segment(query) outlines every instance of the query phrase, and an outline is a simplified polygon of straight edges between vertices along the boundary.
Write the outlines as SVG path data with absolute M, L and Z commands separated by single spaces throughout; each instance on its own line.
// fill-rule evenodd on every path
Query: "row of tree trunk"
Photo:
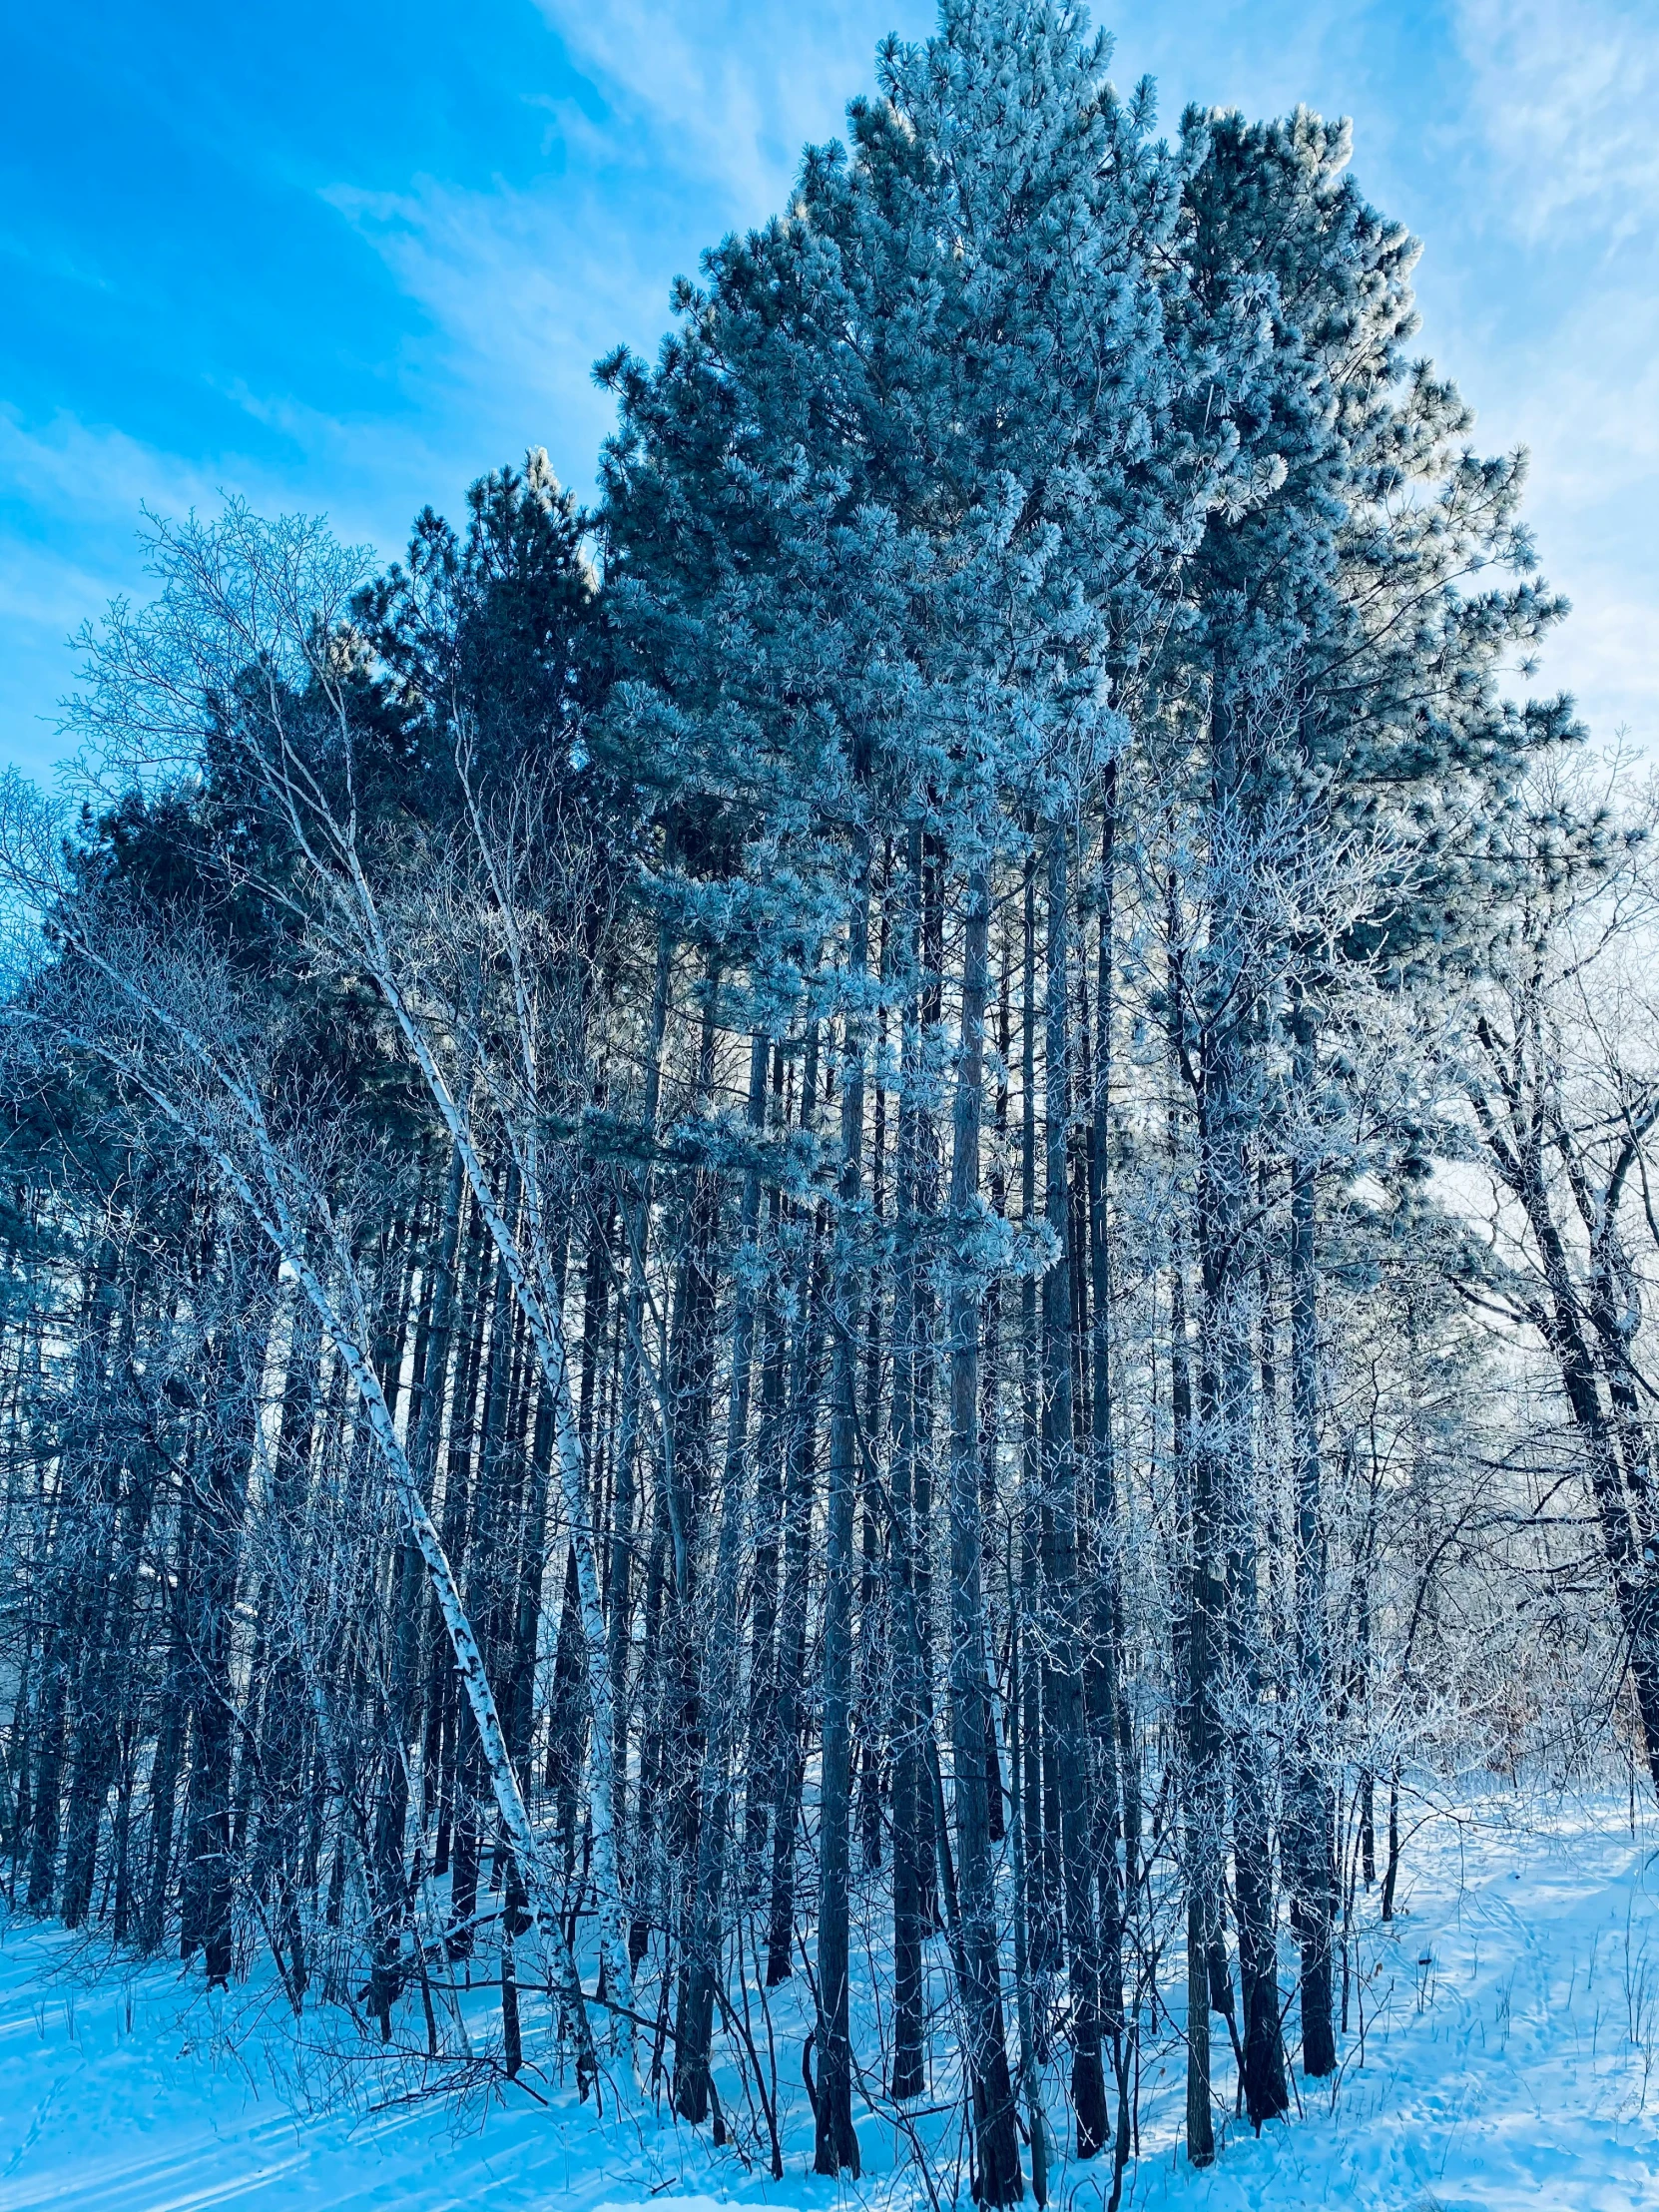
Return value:
M 661 926 L 641 996 L 630 1153 L 573 1159 L 545 1311 L 503 1256 L 528 1236 L 519 1168 L 443 1146 L 399 1178 L 353 1279 L 371 1290 L 365 1362 L 338 1287 L 276 1267 L 217 1196 L 139 1165 L 96 1235 L 45 1179 L 29 1202 L 42 1240 L 7 1355 L 14 1704 L 7 1744 L 6 1840 L 20 1901 L 151 1951 L 173 1941 L 220 1983 L 263 1946 L 297 2012 L 318 1974 L 390 2035 L 409 2003 L 436 2053 L 442 1983 L 486 1944 L 498 1962 L 508 2071 L 522 2058 L 512 1943 L 538 1926 L 584 2076 L 596 2063 L 579 1974 L 590 1915 L 627 1936 L 601 1957 L 600 1996 L 651 2028 L 629 1976 L 655 1970 L 676 2110 L 706 2120 L 746 1922 L 772 1987 L 812 1961 L 818 2169 L 858 2171 L 860 1945 L 879 1891 L 889 1995 L 879 2090 L 900 2107 L 924 2094 L 936 2053 L 927 1959 L 942 1936 L 980 2200 L 1007 2204 L 1048 2175 L 1039 2073 L 1064 2038 L 1076 2153 L 1131 2155 L 1136 2037 L 1149 2001 L 1154 1861 L 1174 1869 L 1185 1916 L 1189 2155 L 1215 2153 L 1212 2018 L 1224 2020 L 1253 2124 L 1287 2110 L 1281 1900 L 1296 1937 L 1302 2067 L 1318 2078 L 1337 2066 L 1338 1725 L 1369 1707 L 1380 1627 L 1376 1517 L 1346 1526 L 1344 1621 L 1364 1619 L 1359 1655 L 1334 1671 L 1320 1158 L 1269 1112 L 1274 1083 L 1314 1091 L 1320 1038 L 1312 1003 L 1293 991 L 1276 1026 L 1228 885 L 1167 883 L 1159 1049 L 1120 1073 L 1114 776 L 1093 822 L 1047 829 L 1019 871 L 975 865 L 948 901 L 944 856 L 924 833 L 861 844 L 838 970 L 843 1008 L 774 1034 L 727 1024 L 719 958 Z M 823 1143 L 833 1180 L 793 1179 L 768 1165 L 800 1137 Z M 696 1125 L 737 1136 L 730 1157 L 655 1140 Z M 1289 1338 L 1289 1418 L 1280 1436 L 1280 1337 Z

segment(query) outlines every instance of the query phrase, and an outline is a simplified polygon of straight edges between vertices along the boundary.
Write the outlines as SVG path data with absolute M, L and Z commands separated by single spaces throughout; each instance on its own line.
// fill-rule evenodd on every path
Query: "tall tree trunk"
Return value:
M 887 1742 L 893 1655 L 889 1576 L 883 1545 L 885 1499 L 873 1444 L 881 1423 L 883 1382 L 884 1270 L 872 1265 L 864 1319 L 863 1360 L 863 1404 L 860 1440 L 860 1563 L 854 1705 L 855 1816 L 862 1873 L 878 1874 L 882 1861 Z M 876 1005 L 869 1183 L 869 1220 L 873 1251 L 885 1250 L 887 1090 L 882 1075 L 886 1066 L 887 1010 L 884 994 Z M 881 896 L 875 972 L 884 983 L 888 977 L 890 917 Z M 891 838 L 886 840 L 878 890 L 883 895 L 891 886 L 893 866 Z
M 851 2118 L 851 2058 L 849 2006 L 850 1722 L 852 1653 L 853 1523 L 857 1478 L 857 1360 L 863 1267 L 861 1210 L 864 1095 L 864 1018 L 860 1001 L 868 965 L 870 876 L 869 836 L 859 830 L 845 963 L 848 999 L 841 1064 L 841 1140 L 830 1298 L 833 1337 L 826 1533 L 817 2038 L 820 2070 L 817 2096 L 815 2171 L 830 2176 L 848 2167 L 856 2179 L 861 2163 Z
M 479 1425 L 478 1402 L 488 1329 L 490 1247 L 477 1206 L 465 1204 L 464 1258 L 454 1326 L 460 1333 L 450 1389 L 441 1532 L 446 1557 L 462 1561 L 469 1530 Z M 427 1747 L 423 1765 L 428 1818 L 435 1810 L 437 1822 L 432 1867 L 433 1877 L 442 1878 L 449 1870 L 456 1807 L 455 1792 L 461 1723 L 460 1690 L 452 1665 L 437 1592 L 433 1589 L 430 1602 Z
M 637 1853 L 628 1852 L 628 1751 L 629 1667 L 633 1635 L 633 1558 L 645 1378 L 643 1371 L 647 1276 L 652 1210 L 652 1175 L 648 1166 L 635 1171 L 622 1212 L 628 1248 L 623 1311 L 621 1404 L 616 1452 L 608 1583 L 607 1657 L 612 1699 L 614 1814 L 619 1864 L 628 1868 L 631 1889 L 637 1892 L 640 1876 Z M 663 1050 L 672 985 L 675 938 L 666 921 L 658 929 L 641 1114 L 642 1135 L 648 1143 L 655 1140 L 660 1109 Z
M 665 1641 L 662 1624 L 668 1589 L 670 1532 L 659 1479 L 652 1507 L 652 1539 L 648 1557 L 642 1608 L 639 1702 L 643 1719 L 632 1868 L 630 1958 L 637 1967 L 646 1957 L 653 1927 L 663 1924 L 657 1898 L 660 1855 L 657 1842 L 657 1814 L 664 1749 Z
M 683 2117 L 700 2125 L 708 2111 L 714 2007 L 723 1938 L 723 1913 L 730 1821 L 731 1758 L 739 1704 L 739 1585 L 742 1545 L 748 1514 L 749 1420 L 755 1337 L 755 1262 L 761 1198 L 758 1167 L 751 1166 L 744 1178 L 740 1253 L 736 1267 L 727 1434 L 712 1616 L 708 1629 L 708 1726 L 701 1792 L 703 1815 L 682 1970 L 677 2026 L 674 2104 Z M 758 1031 L 752 1040 L 748 1119 L 758 1141 L 765 1119 L 768 1042 Z
M 140 1948 L 148 1954 L 159 1950 L 165 1938 L 172 1880 L 178 1785 L 183 1764 L 189 1709 L 190 1650 L 187 1623 L 194 1570 L 195 1524 L 194 1494 L 187 1484 L 181 1493 L 174 1542 L 174 1564 L 167 1591 L 168 1649 L 148 1792 L 151 1816 L 150 1859 L 140 1925 Z
M 1027 1900 L 1030 1880 L 1024 1844 L 1027 1797 L 1024 1770 L 1027 1758 L 1024 1693 L 1021 1669 L 1022 1597 L 1010 1623 L 1008 1721 L 1012 1853 L 1015 1890 L 1014 1935 L 1014 1969 L 1020 2041 L 1020 2080 L 1031 2152 L 1032 2193 L 1039 2207 L 1047 2204 L 1050 2149 L 1043 2102 L 1034 2017 L 1034 1994 L 1029 1952 Z
M 1301 2014 L 1304 2070 L 1314 2079 L 1334 2073 L 1337 2059 L 1333 2027 L 1332 1937 L 1336 1877 L 1333 1803 L 1325 1762 L 1325 1721 L 1329 1691 L 1326 1654 L 1326 1589 L 1319 1426 L 1319 1367 L 1316 1230 L 1316 1164 L 1310 1132 L 1293 1157 L 1291 1254 L 1292 1395 L 1297 1514 L 1296 1651 L 1300 1717 L 1295 1822 L 1300 1881 L 1297 1901 L 1301 1947 Z M 1305 1114 L 1311 1114 L 1316 1075 L 1314 1018 L 1308 1005 L 1298 998 L 1292 1021 L 1295 1087 Z
M 130 1652 L 142 1552 L 162 1465 L 147 1435 L 139 1434 L 132 1448 L 99 1479 L 99 1488 L 119 1483 L 121 1494 L 107 1497 L 112 1536 L 89 1579 L 85 1661 L 77 1707 L 73 1762 L 71 1767 L 60 1913 L 66 1927 L 77 1928 L 88 1918 L 94 1892 L 98 1843 L 105 1804 L 118 1767 L 121 1742 L 130 1725 Z M 137 1346 L 136 1286 L 127 1285 L 110 1380 L 111 1398 L 119 1405 L 136 1382 L 135 1357 Z
M 914 1280 L 912 1547 L 910 1557 L 914 1653 L 919 1663 L 919 1705 L 922 1755 L 934 1785 L 920 1790 L 922 1926 L 931 1932 L 941 1928 L 938 1876 L 948 1857 L 948 1839 L 941 1824 L 937 1786 L 938 1758 L 933 1726 L 934 1641 L 934 1503 L 936 1479 L 935 1410 L 938 1375 L 935 1270 L 941 1179 L 939 1132 L 930 1096 L 942 1078 L 944 942 L 944 858 L 938 837 L 928 833 L 921 844 L 922 936 L 920 1026 L 922 1078 L 915 1129 L 915 1206 L 918 1234 L 918 1263 Z
M 398 1546 L 394 1571 L 394 1609 L 382 1778 L 377 1800 L 372 1848 L 376 1915 L 370 2002 L 380 2019 L 382 2036 L 389 2035 L 389 2011 L 398 1983 L 398 1961 L 409 1900 L 404 1861 L 409 1792 L 409 1756 L 417 1725 L 421 1666 L 420 1634 L 425 1575 L 420 1552 L 407 1534 Z M 433 1250 L 429 1249 L 415 1357 L 415 1381 L 408 1425 L 411 1465 L 429 1508 L 432 1500 L 444 1388 L 450 1358 L 462 1192 L 461 1162 L 451 1145 Z
M 1213 1378 L 1213 1394 L 1205 1404 L 1199 1444 L 1221 1503 L 1227 1552 L 1228 1661 L 1233 1690 L 1234 1861 L 1243 2026 L 1244 2094 L 1253 2127 L 1285 2112 L 1289 2103 L 1279 2011 L 1268 1783 L 1259 1723 L 1261 1673 L 1254 1434 L 1254 1271 L 1250 1246 L 1251 1183 L 1248 1140 L 1260 1112 L 1254 940 L 1262 918 L 1251 911 L 1250 855 L 1239 851 L 1248 765 L 1235 713 L 1218 698 L 1212 717 L 1212 819 L 1216 835 L 1209 876 L 1209 938 L 1203 1030 L 1199 1216 L 1205 1292 L 1205 1373 Z
M 496 1635 L 505 1547 L 503 1485 L 512 1444 L 508 1432 L 513 1347 L 519 1324 L 506 1262 L 498 1252 L 490 1303 L 472 1514 L 466 1554 L 466 1611 L 476 1630 L 485 1666 L 498 1679 L 502 1655 Z M 451 1960 L 471 1957 L 482 1848 L 482 1801 L 487 1790 L 483 1749 L 470 1713 L 463 1710 L 459 1717 L 456 1800 L 447 1948 Z M 515 1165 L 508 1170 L 502 1206 L 508 1224 L 516 1222 L 522 1185 Z
M 1093 1640 L 1098 1674 L 1100 1777 L 1095 1849 L 1098 1869 L 1103 2005 L 1112 2042 L 1118 2091 L 1117 2174 L 1128 2155 L 1130 2055 L 1125 2039 L 1123 1946 L 1128 1901 L 1136 1885 L 1140 1825 L 1137 1752 L 1125 1678 L 1125 1644 L 1113 1422 L 1112 1279 L 1108 1219 L 1110 1175 L 1110 1103 L 1115 981 L 1114 906 L 1118 764 L 1110 762 L 1104 780 L 1097 921 L 1096 1021 L 1091 1082 L 1088 1183 L 1089 1254 L 1092 1303 L 1092 1529 Z M 1124 1848 L 1121 1874 L 1117 1855 L 1119 1837 Z
M 978 1460 L 981 1258 L 978 1247 L 984 1233 L 978 1193 L 983 1097 L 983 1046 L 990 897 L 988 871 L 981 862 L 969 877 L 963 956 L 960 1042 L 956 1076 L 950 1197 L 951 1609 L 951 1704 L 965 2063 L 971 2087 L 977 2150 L 976 2196 L 981 2203 L 1003 2205 L 1021 2198 L 1023 2183 L 1002 2013 L 985 1750 L 991 1724 L 985 1666 L 982 1576 L 983 1538 Z
M 920 1013 L 922 831 L 914 826 L 907 839 L 905 938 L 906 988 L 902 1015 L 893 1284 L 893 1344 L 890 1399 L 892 1494 L 898 1527 L 888 1550 L 893 1589 L 894 1675 L 892 1741 L 893 2053 L 889 2087 L 895 2102 L 913 2099 L 925 2089 L 923 1866 L 930 1854 L 923 1810 L 924 1793 L 930 1797 L 923 1746 L 925 1695 L 914 1576 L 915 1528 L 918 1232 L 917 1211 L 922 1067 Z
M 1219 1941 L 1222 1842 L 1222 1816 L 1216 1712 L 1215 1501 L 1210 1458 L 1195 1448 L 1195 1418 L 1180 1216 L 1175 1214 L 1171 1257 L 1171 1411 L 1173 1454 L 1187 1577 L 1179 1628 L 1176 1673 L 1187 1770 L 1184 1835 L 1186 1902 L 1186 2138 L 1189 2161 L 1201 2169 L 1215 2160 L 1210 2013 L 1211 1956 Z M 1177 880 L 1173 872 L 1168 881 L 1166 927 L 1171 1088 L 1190 1075 L 1187 1001 Z M 1171 1170 L 1179 1167 L 1178 1116 L 1171 1107 Z
M 792 1348 L 786 1466 L 784 1599 L 774 1727 L 774 1762 L 770 1780 L 773 1838 L 768 1924 L 767 1985 L 774 1986 L 791 1977 L 795 1931 L 796 1834 L 803 1786 L 808 1618 L 812 1565 L 812 1533 L 816 1477 L 830 1215 L 827 1204 L 801 1223 L 794 1268 L 796 1323 Z M 809 1026 L 803 1065 L 801 1126 L 805 1132 L 817 1131 L 820 1037 L 817 1021 Z
M 1079 2157 L 1091 2157 L 1110 2140 L 1101 2040 L 1098 1933 L 1094 1908 L 1093 1801 L 1080 1646 L 1076 1440 L 1074 1435 L 1071 1209 L 1068 1170 L 1069 1043 L 1068 1008 L 1069 867 L 1066 830 L 1056 826 L 1048 837 L 1045 1053 L 1046 1217 L 1057 1255 L 1043 1277 L 1044 1398 L 1044 1492 L 1048 1526 L 1046 1612 L 1053 1708 L 1044 1715 L 1052 1743 L 1059 1797 L 1066 1936 L 1072 2007 L 1072 2091 Z
M 190 1794 L 190 1835 L 181 1947 L 186 1958 L 201 1947 L 210 1986 L 228 1984 L 233 1964 L 233 1875 L 230 1826 L 233 1737 L 236 1722 L 233 1653 L 248 1480 L 251 1469 L 266 1346 L 262 1300 L 257 1296 L 251 1313 L 233 1323 L 218 1369 L 219 1404 L 211 1408 L 202 1457 L 209 1510 L 203 1521 L 200 1566 L 192 1615 L 194 1756 Z M 275 1274 L 275 1255 L 259 1276 L 260 1292 Z
M 780 1592 L 788 1459 L 788 1333 L 784 1290 L 785 1224 L 793 1215 L 776 1186 L 770 1194 L 765 1240 L 768 1262 L 761 1292 L 760 1336 L 761 1399 L 755 1456 L 757 1487 L 751 1637 L 751 1692 L 746 1755 L 745 1842 L 749 1889 L 758 1879 L 774 1809 L 780 1636 Z M 781 1039 L 773 1050 L 772 1110 L 777 1126 L 785 1127 L 785 1050 Z
M 1045 2063 L 1049 2046 L 1049 1984 L 1062 1947 L 1055 1936 L 1059 1899 L 1050 1864 L 1050 1824 L 1044 1768 L 1053 1771 L 1043 1723 L 1043 1691 L 1047 1670 L 1035 1656 L 1024 1667 L 1022 1720 L 1024 1804 L 1022 1814 L 1026 1881 L 1022 1905 L 1032 1980 L 1037 2064 Z M 1021 1284 L 1022 1421 L 1020 1496 L 1020 1591 L 1028 1638 L 1038 1635 L 1042 1616 L 1043 1496 L 1043 1362 L 1037 1280 L 1028 1270 Z M 1029 1236 L 1038 1220 L 1037 1183 L 1036 1039 L 1038 1020 L 1036 961 L 1037 862 L 1028 856 L 1024 870 L 1021 1023 L 1021 1222 Z
M 676 1893 L 675 1936 L 682 1950 L 691 1936 L 703 1803 L 701 1785 L 708 1742 L 702 1576 L 704 1524 L 710 1503 L 719 1250 L 720 1189 L 716 1174 L 705 1164 L 682 1178 L 683 1212 L 667 1360 L 670 1384 L 664 1484 L 675 1542 L 674 1604 L 669 1624 L 673 1694 L 667 1744 L 665 1841 Z M 714 1090 L 719 956 L 711 947 L 700 992 L 701 1015 L 691 1108 L 706 1113 Z
M 73 1685 L 83 1671 L 89 1630 L 94 1631 L 102 1593 L 86 1550 L 90 1535 L 86 1506 L 102 1488 L 103 1439 L 97 1434 L 97 1410 L 103 1393 L 106 1337 L 115 1290 L 117 1259 L 113 1244 L 105 1238 L 94 1267 L 89 1268 L 81 1302 L 73 1400 L 63 1431 L 55 1507 L 45 1518 L 42 1547 L 45 1563 L 45 1623 L 31 1724 L 32 1776 L 29 1911 L 44 1916 L 54 1904 L 62 1828 L 64 1767 L 69 1750 Z

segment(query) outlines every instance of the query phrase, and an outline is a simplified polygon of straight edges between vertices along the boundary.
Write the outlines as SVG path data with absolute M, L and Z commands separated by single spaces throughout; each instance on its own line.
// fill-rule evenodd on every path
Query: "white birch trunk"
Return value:
M 84 1034 L 75 1041 L 138 1086 L 170 1123 L 206 1156 L 292 1274 L 339 1350 L 393 1481 L 400 1507 L 431 1580 L 483 1751 L 496 1809 L 514 1853 L 548 1957 L 549 1979 L 563 1991 L 577 2040 L 579 2075 L 585 2082 L 597 2076 L 597 2058 L 576 1961 L 565 1936 L 560 1910 L 510 1758 L 482 1653 L 453 1572 L 368 1354 L 371 1337 L 348 1254 L 322 1193 L 306 1192 L 336 1248 L 354 1313 L 348 1318 L 306 1255 L 308 1241 L 295 1220 L 287 1189 L 299 1179 L 270 1134 L 259 1097 L 192 1026 L 83 936 L 75 948 L 127 999 L 161 1027 L 198 1071 L 209 1076 L 232 1109 L 259 1163 L 260 1184 L 208 1117 L 194 1118 L 141 1058 L 121 1050 L 110 1037 Z M 573 1524 L 592 1540 L 583 1516 L 582 1464 L 563 1357 L 562 1333 L 550 1333 L 532 1292 L 525 1312 L 543 1321 L 537 1347 L 550 1362 L 561 1469 Z M 456 1145 L 497 1240 L 508 1238 L 451 1101 Z M 632 1976 L 608 1984 L 630 2070 L 634 2061 Z M 594 1617 L 599 1621 L 600 1676 L 604 1678 L 604 1637 L 594 1580 L 592 1614 L 583 1603 L 591 1666 Z M 609 1786 L 609 1737 L 600 1736 L 597 1713 L 595 1735 L 605 1754 L 594 1762 Z M 511 1274 L 521 1267 L 509 1239 L 501 1255 Z M 595 1802 L 596 1864 L 602 1810 Z M 603 1718 L 609 1722 L 608 1678 Z

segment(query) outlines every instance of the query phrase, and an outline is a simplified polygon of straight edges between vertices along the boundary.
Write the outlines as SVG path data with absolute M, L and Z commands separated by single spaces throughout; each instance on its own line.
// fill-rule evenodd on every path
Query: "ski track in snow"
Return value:
M 1349 2212 L 1659 2212 L 1659 1828 L 1648 1818 L 1632 1840 L 1621 1804 L 1603 1802 L 1515 1828 L 1491 1799 L 1476 1818 L 1434 1821 L 1406 1849 L 1402 1916 L 1390 1934 L 1369 1921 L 1364 1942 L 1366 2032 L 1362 2059 L 1355 2004 L 1338 2094 L 1303 2083 L 1304 2113 L 1260 2139 L 1229 2118 L 1216 2167 L 1194 2174 L 1180 2153 L 1181 2052 L 1166 2049 L 1143 2079 L 1142 2159 L 1130 2168 L 1124 2202 L 1142 2212 L 1310 2212 L 1318 2206 Z M 61 1931 L 13 1919 L 0 1946 L 0 2212 L 76 2207 L 82 2212 L 311 2212 L 334 2207 L 512 2212 L 565 2203 L 586 2212 L 710 2212 L 728 2203 L 924 2212 L 927 2201 L 888 2126 L 865 2113 L 857 2121 L 867 2169 L 861 2189 L 813 2179 L 795 2016 L 780 2011 L 779 2067 L 786 2112 L 787 2178 L 778 2185 L 646 2108 L 600 2120 L 554 2088 L 546 2110 L 525 2096 L 458 2109 L 435 2098 L 356 2118 L 324 2092 L 331 2073 L 313 2063 L 308 2109 L 284 2032 L 258 2019 L 246 1989 L 209 2000 L 175 1968 L 124 1966 L 89 1984 L 83 1954 Z M 1050 2202 L 1066 2212 L 1101 2212 L 1110 2171 L 1105 2159 L 1055 2173 Z

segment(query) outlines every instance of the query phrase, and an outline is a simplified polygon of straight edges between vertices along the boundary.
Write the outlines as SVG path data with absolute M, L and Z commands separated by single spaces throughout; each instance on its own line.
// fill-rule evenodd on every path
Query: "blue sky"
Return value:
M 144 589 L 135 537 L 140 502 L 175 513 L 236 489 L 264 508 L 326 511 L 339 531 L 393 553 L 425 500 L 454 512 L 470 477 L 536 443 L 584 491 L 609 417 L 588 367 L 617 340 L 654 348 L 672 277 L 726 230 L 759 220 L 781 203 L 803 140 L 832 135 L 883 30 L 925 34 L 931 0 L 298 0 L 238 9 L 191 0 L 71 1 L 8 13 L 0 138 L 0 756 L 41 774 L 60 752 L 52 710 L 74 676 L 65 636 L 116 591 Z M 1373 199 L 1422 237 L 1423 343 L 1477 406 L 1480 444 L 1532 448 L 1530 509 L 1549 578 L 1574 598 L 1575 617 L 1545 654 L 1540 681 L 1573 689 L 1601 741 L 1619 730 L 1659 758 L 1659 8 L 1647 0 L 1128 0 L 1106 13 L 1122 85 L 1151 72 L 1171 126 L 1188 98 L 1276 113 L 1299 101 L 1356 119 L 1356 174 Z

